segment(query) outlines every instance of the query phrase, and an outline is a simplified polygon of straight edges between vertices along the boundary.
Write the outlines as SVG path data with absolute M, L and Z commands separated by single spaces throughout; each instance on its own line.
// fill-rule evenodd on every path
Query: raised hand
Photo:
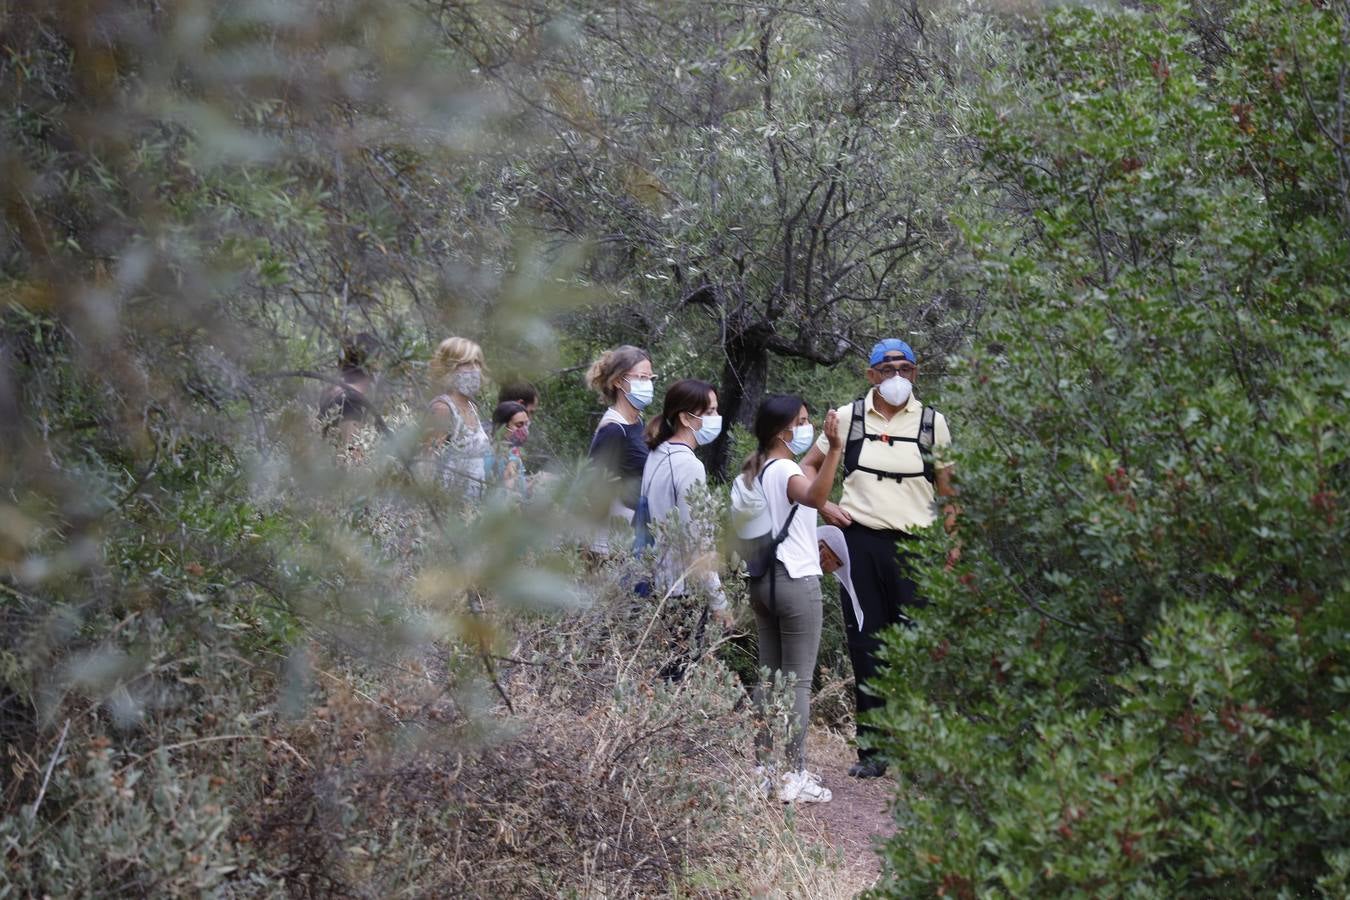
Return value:
M 842 448 L 844 442 L 841 430 L 839 417 L 836 410 L 831 410 L 826 413 L 824 424 L 824 432 L 831 450 L 837 450 Z

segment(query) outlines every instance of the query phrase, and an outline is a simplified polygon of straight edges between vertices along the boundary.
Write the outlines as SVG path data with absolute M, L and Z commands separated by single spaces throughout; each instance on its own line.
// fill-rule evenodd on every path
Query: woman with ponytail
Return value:
M 645 464 L 640 495 L 646 498 L 651 523 L 670 522 L 663 545 L 657 544 L 657 591 L 679 597 L 686 593 L 686 574 L 702 586 L 710 596 L 710 612 L 725 625 L 730 624 L 726 598 L 717 573 L 710 561 L 714 552 L 714 534 L 691 519 L 688 498 L 691 490 L 706 483 L 706 469 L 694 452 L 695 448 L 715 440 L 722 430 L 722 420 L 719 414 L 717 393 L 710 383 L 694 379 L 684 379 L 671 384 L 665 395 L 661 413 L 648 424 L 646 439 L 650 452 Z
M 830 450 L 813 479 L 808 479 L 794 458 L 812 448 L 814 436 L 806 403 L 795 395 L 774 395 L 763 401 L 756 414 L 753 428 L 757 443 L 735 488 L 758 486 L 763 496 L 768 531 L 774 538 L 764 574 L 750 581 L 750 602 L 756 620 L 761 681 L 754 692 L 761 714 L 767 717 L 766 696 L 776 672 L 795 677 L 794 714 L 786 756 L 786 769 L 777 781 L 779 799 L 785 802 L 828 802 L 832 795 L 806 767 L 805 740 L 810 711 L 810 693 L 822 628 L 821 570 L 817 539 L 816 512 L 828 499 L 844 444 L 836 411 L 828 412 L 823 429 Z M 766 718 L 757 741 L 757 753 L 767 789 L 774 786 L 771 736 Z

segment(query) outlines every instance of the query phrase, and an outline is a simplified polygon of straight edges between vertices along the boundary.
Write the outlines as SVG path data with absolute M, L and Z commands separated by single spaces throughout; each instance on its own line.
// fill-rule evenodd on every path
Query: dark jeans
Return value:
M 907 611 L 925 604 L 918 598 L 916 584 L 909 576 L 908 553 L 903 544 L 911 539 L 905 532 L 871 529 L 855 523 L 843 529 L 850 558 L 851 580 L 863 613 L 863 630 L 859 629 L 850 600 L 844 591 L 840 592 L 848 650 L 855 676 L 855 698 L 858 737 L 875 733 L 875 729 L 862 721 L 866 712 L 884 706 L 884 700 L 865 691 L 863 687 L 874 678 L 881 664 L 877 655 L 881 645 L 880 633 L 895 623 L 911 624 Z M 877 751 L 859 746 L 858 757 L 864 760 L 874 755 Z

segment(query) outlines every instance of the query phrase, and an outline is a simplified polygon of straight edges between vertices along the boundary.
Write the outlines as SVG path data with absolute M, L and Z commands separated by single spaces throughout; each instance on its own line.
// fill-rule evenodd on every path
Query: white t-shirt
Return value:
M 822 576 L 817 539 L 817 511 L 803 504 L 793 518 L 787 535 L 777 549 L 777 557 L 784 565 L 790 577 Z M 786 459 L 773 460 L 763 471 L 762 480 L 763 491 L 772 522 L 772 535 L 776 536 L 786 520 L 792 505 L 787 495 L 787 483 L 794 476 L 805 476 L 797 462 Z

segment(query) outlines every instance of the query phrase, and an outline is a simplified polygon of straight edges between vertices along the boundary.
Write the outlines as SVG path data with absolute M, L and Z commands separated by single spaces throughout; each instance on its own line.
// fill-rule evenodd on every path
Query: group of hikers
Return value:
M 823 624 L 822 576 L 832 573 L 838 580 L 848 650 L 854 673 L 859 745 L 849 776 L 868 779 L 885 774 L 886 766 L 869 739 L 865 713 L 884 702 L 866 688 L 878 670 L 882 631 L 895 624 L 910 625 L 913 611 L 923 605 L 912 576 L 915 533 L 937 521 L 941 499 L 954 497 L 947 420 L 913 394 L 919 366 L 911 345 L 895 337 L 878 341 L 868 354 L 864 396 L 824 413 L 818 435 L 807 402 L 791 393 L 768 396 L 758 407 L 752 425 L 755 446 L 731 486 L 732 519 L 756 625 L 760 680 L 753 693 L 764 720 L 755 749 L 762 790 L 786 803 L 827 802 L 832 793 L 807 766 L 805 736 L 810 717 L 810 693 Z M 691 498 L 707 484 L 706 468 L 694 450 L 717 439 L 724 429 L 715 386 L 689 377 L 668 383 L 659 413 L 644 421 L 660 380 L 645 349 L 626 345 L 607 351 L 589 367 L 584 380 L 606 404 L 587 451 L 591 467 L 614 486 L 608 529 L 593 540 L 587 552 L 596 562 L 649 546 L 655 557 L 653 596 L 704 595 L 709 616 L 726 627 L 733 625 L 717 567 L 699 563 L 715 550 L 712 526 L 691 512 Z M 482 388 L 484 353 L 474 341 L 452 336 L 437 346 L 428 369 L 437 393 L 427 407 L 429 453 L 440 482 L 472 504 L 494 485 L 525 496 L 533 486 L 521 454 L 540 397 L 530 384 L 504 387 L 489 423 L 483 421 L 474 402 Z M 783 755 L 774 754 L 765 708 L 775 676 L 793 683 L 793 719 Z M 350 386 L 326 399 L 349 422 Z M 950 499 L 943 508 L 947 531 L 955 529 L 957 505 Z M 840 467 L 845 472 L 840 500 L 829 500 Z M 357 380 L 344 367 L 344 386 Z

